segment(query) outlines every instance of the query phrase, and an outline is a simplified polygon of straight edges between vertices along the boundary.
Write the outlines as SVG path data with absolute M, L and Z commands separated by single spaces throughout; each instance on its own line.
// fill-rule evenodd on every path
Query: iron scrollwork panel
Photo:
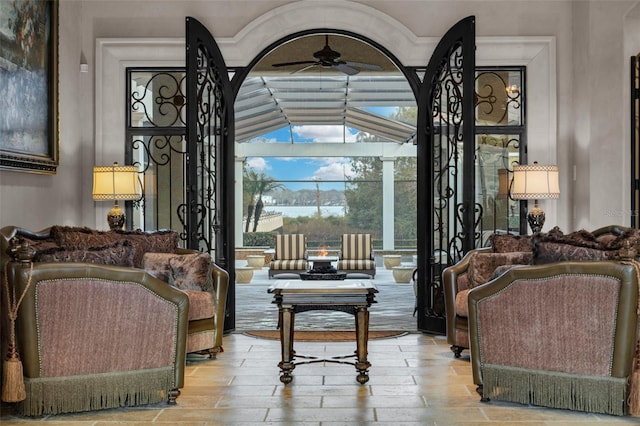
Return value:
M 443 285 L 441 277 L 442 269 L 456 262 L 473 244 L 476 216 L 473 197 L 474 177 L 473 147 L 475 143 L 473 135 L 474 92 L 473 88 L 475 65 L 474 47 L 475 43 L 475 18 L 471 16 L 460 21 L 448 31 L 437 46 L 426 70 L 419 95 L 418 112 L 418 183 L 424 182 L 423 190 L 418 193 L 418 211 L 419 215 L 418 230 L 418 259 L 425 259 L 418 266 L 418 328 L 424 332 L 445 333 L 445 315 Z
M 233 123 L 233 108 L 234 98 L 228 72 L 221 53 L 210 32 L 194 18 L 186 17 L 187 47 L 187 76 L 186 80 L 187 106 L 186 120 L 187 124 L 187 201 L 179 210 L 189 248 L 197 249 L 211 253 L 217 264 L 226 269 L 233 278 L 234 274 L 232 262 L 234 249 L 233 232 Z
M 434 168 L 432 177 L 434 190 L 433 249 L 431 278 L 427 284 L 427 301 L 425 315 L 437 318 L 444 318 L 444 299 L 440 274 L 443 267 L 457 259 L 462 251 L 462 241 L 464 237 L 462 217 L 460 213 L 464 210 L 462 196 L 462 182 L 463 176 L 462 159 L 463 134 L 462 130 L 463 116 L 462 112 L 463 102 L 462 45 L 458 42 L 451 46 L 447 59 L 443 62 L 434 85 L 433 96 L 431 100 L 434 129 L 432 152 Z
M 125 151 L 126 163 L 136 165 L 140 171 L 144 186 L 143 199 L 134 207 L 127 205 L 127 227 L 131 229 L 176 229 L 178 222 L 176 210 L 178 205 L 185 202 L 185 172 L 186 154 L 184 116 L 185 97 L 184 93 L 185 73 L 184 69 L 167 68 L 128 68 L 127 73 L 127 87 L 128 99 L 126 132 L 128 141 Z

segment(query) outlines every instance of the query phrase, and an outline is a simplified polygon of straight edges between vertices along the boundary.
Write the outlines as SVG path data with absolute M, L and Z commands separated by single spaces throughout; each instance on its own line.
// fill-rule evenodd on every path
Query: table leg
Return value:
M 367 307 L 358 307 L 355 320 L 356 324 L 356 341 L 357 347 L 356 351 L 357 359 L 355 366 L 358 372 L 357 381 L 361 384 L 367 383 L 369 379 L 368 370 L 371 365 L 367 360 L 368 352 L 367 348 L 368 344 L 369 313 Z
M 293 329 L 294 313 L 292 308 L 288 307 L 280 307 L 279 312 L 280 327 L 281 349 L 282 360 L 278 365 L 281 371 L 280 381 L 285 384 L 291 383 L 293 378 L 291 373 L 295 366 L 293 362 Z

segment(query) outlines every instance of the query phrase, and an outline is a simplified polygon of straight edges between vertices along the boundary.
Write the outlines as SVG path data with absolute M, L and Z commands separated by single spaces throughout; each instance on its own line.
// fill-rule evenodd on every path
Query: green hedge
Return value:
M 271 232 L 253 232 L 249 233 L 243 233 L 243 247 L 263 246 L 274 247 L 275 233 Z

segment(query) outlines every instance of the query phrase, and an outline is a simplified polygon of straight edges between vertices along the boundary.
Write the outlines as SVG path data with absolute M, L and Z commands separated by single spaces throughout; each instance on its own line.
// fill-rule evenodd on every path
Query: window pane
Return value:
M 185 72 L 177 71 L 173 72 L 167 71 L 131 71 L 130 76 L 130 102 L 129 127 L 184 127 L 186 110 L 185 105 Z
M 395 176 L 395 183 L 394 194 L 395 198 L 394 209 L 395 216 L 394 225 L 394 247 L 397 249 L 416 249 L 417 245 L 417 186 L 416 182 L 417 164 L 417 159 L 414 157 L 405 157 L 403 158 L 396 158 L 394 166 Z
M 142 170 L 144 187 L 144 196 L 143 201 L 133 216 L 133 229 L 182 229 L 177 215 L 179 205 L 185 202 L 185 182 L 184 157 L 186 153 L 186 145 L 183 136 L 153 135 L 155 136 L 133 136 L 131 144 L 132 164 L 138 166 Z
M 243 176 L 243 230 L 247 240 L 247 232 L 262 232 L 305 233 L 310 248 L 324 247 L 339 249 L 341 234 L 353 232 L 371 233 L 378 249 L 382 246 L 382 161 L 376 157 L 340 158 L 307 158 L 251 157 L 246 160 Z M 260 210 L 256 224 L 256 209 Z M 270 188 L 260 194 L 261 188 Z
M 477 135 L 476 194 L 476 202 L 482 209 L 482 218 L 483 244 L 489 234 L 497 231 L 518 233 L 520 228 L 519 202 L 510 198 L 509 193 L 513 170 L 513 165 L 519 164 L 520 160 L 519 152 L 520 148 L 519 135 Z
M 476 72 L 476 124 L 482 126 L 519 126 L 523 125 L 522 91 L 523 69 L 488 69 Z

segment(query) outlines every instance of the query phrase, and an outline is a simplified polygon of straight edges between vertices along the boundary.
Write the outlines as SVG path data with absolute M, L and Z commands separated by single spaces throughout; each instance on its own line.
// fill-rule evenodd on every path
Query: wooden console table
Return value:
M 292 371 L 296 365 L 323 362 L 330 362 L 354 365 L 358 373 L 357 380 L 361 385 L 369 381 L 368 370 L 371 365 L 367 359 L 369 316 L 368 308 L 375 302 L 374 298 L 378 290 L 372 283 L 361 281 L 339 281 L 288 281 L 276 284 L 269 288 L 268 292 L 274 294 L 273 303 L 277 304 L 279 309 L 279 317 L 282 360 L 278 365 L 281 371 L 280 379 L 282 383 L 287 384 L 293 380 Z M 355 318 L 356 336 L 356 353 L 349 355 L 332 357 L 328 359 L 321 359 L 316 357 L 299 355 L 294 352 L 294 323 L 295 313 L 311 310 L 321 310 L 340 311 L 352 314 Z M 355 357 L 355 361 L 345 360 Z M 294 361 L 301 357 L 304 361 Z

